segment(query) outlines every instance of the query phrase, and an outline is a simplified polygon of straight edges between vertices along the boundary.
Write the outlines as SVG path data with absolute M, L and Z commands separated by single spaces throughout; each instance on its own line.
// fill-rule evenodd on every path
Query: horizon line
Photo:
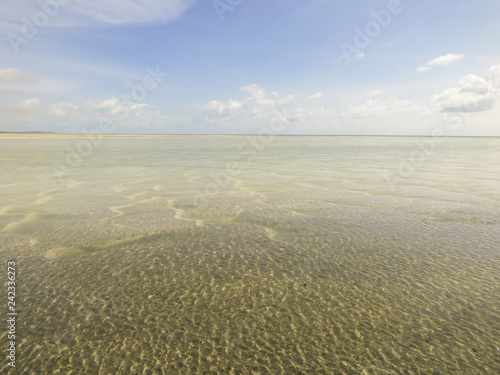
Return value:
M 63 133 L 38 131 L 16 132 L 10 132 L 0 131 L 0 138 L 12 138 L 18 136 L 24 138 L 24 136 L 33 138 L 37 137 L 41 138 L 60 137 L 78 137 L 99 136 L 111 138 L 116 137 L 166 137 L 199 136 L 214 136 L 261 136 L 257 133 L 239 133 L 195 134 L 184 134 L 180 133 L 172 134 L 129 134 L 125 133 L 121 134 L 113 134 L 91 133 L 84 134 L 78 133 Z M 372 134 L 272 134 L 268 135 L 261 135 L 265 137 L 271 136 L 282 137 L 368 137 L 405 138 L 409 137 L 422 138 L 500 138 L 500 135 L 441 135 L 437 136 L 433 135 L 417 135 L 413 134 L 404 135 L 384 134 L 380 135 Z

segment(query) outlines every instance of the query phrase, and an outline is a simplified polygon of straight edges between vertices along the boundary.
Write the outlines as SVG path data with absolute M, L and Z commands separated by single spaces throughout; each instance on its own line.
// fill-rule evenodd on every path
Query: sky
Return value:
M 258 134 L 272 131 L 276 134 L 377 135 L 449 135 L 500 136 L 500 0 L 360 0 L 356 1 L 324 0 L 99 0 L 25 0 L 0 3 L 0 131 L 48 131 L 77 134 L 107 132 L 118 134 Z

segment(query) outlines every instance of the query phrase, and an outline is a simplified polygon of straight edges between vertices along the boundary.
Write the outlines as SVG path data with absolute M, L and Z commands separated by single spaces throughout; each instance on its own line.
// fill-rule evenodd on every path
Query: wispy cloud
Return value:
M 352 57 L 357 60 L 361 60 L 365 58 L 365 56 L 366 56 L 364 52 L 355 52 L 357 53 L 353 53 Z M 339 58 L 340 61 L 347 59 L 345 55 L 341 55 Z
M 448 54 L 436 58 L 432 60 L 431 60 L 424 65 L 417 68 L 417 71 L 420 72 L 428 70 L 432 67 L 439 66 L 447 66 L 453 63 L 454 62 L 461 60 L 464 56 L 463 54 Z
M 308 99 L 318 99 L 323 97 L 323 94 L 320 92 L 318 92 L 310 96 L 308 96 Z
M 23 27 L 33 28 L 33 26 L 25 26 L 35 23 L 32 18 L 40 14 L 45 14 L 49 20 L 49 26 L 56 27 L 74 27 L 108 25 L 153 24 L 160 24 L 175 21 L 189 8 L 194 4 L 194 0 L 123 0 L 119 1 L 113 0 L 91 1 L 82 0 L 56 1 L 25 0 L 13 6 L 0 6 L 0 11 L 9 22 L 0 20 L 0 30 L 7 32 L 21 32 Z
M 108 24 L 121 25 L 137 23 L 164 23 L 172 21 L 180 17 L 184 11 L 193 4 L 193 0 L 121 0 L 118 7 L 116 1 L 110 0 L 105 0 L 97 2 L 91 2 L 83 0 L 74 0 L 68 5 L 68 9 L 74 13 L 88 20 L 93 20 Z
M 424 108 L 408 100 L 404 100 L 393 98 L 381 101 L 374 99 L 370 99 L 363 103 L 358 105 L 349 105 L 343 113 L 342 116 L 345 118 L 366 118 L 381 117 L 396 113 L 423 112 Z

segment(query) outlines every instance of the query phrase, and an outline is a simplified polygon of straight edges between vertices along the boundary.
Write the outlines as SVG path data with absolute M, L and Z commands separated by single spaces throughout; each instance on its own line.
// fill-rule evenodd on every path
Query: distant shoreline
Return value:
M 0 133 L 0 138 L 81 138 L 94 137 L 96 136 L 104 138 L 150 138 L 173 137 L 186 137 L 192 135 L 129 135 L 125 134 L 121 135 L 117 134 L 105 134 L 107 135 L 99 134 L 71 134 L 49 133 Z
M 51 133 L 47 132 L 24 132 L 0 132 L 0 139 L 13 139 L 32 138 L 48 139 L 67 138 L 81 138 L 96 137 L 96 136 L 104 138 L 168 138 L 191 137 L 237 137 L 260 136 L 256 134 L 166 134 L 164 135 L 158 134 L 77 134 Z M 359 138 L 431 138 L 434 136 L 424 135 L 310 135 L 281 134 L 273 136 L 280 137 L 326 137 Z M 500 138 L 500 136 L 444 136 L 444 138 Z

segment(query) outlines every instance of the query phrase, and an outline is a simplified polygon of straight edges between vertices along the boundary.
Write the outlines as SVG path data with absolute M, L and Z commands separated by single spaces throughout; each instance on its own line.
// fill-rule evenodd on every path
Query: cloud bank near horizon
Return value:
M 489 3 L 482 8 L 466 4 L 459 7 L 452 0 L 405 2 L 388 18 L 386 4 L 365 0 L 355 3 L 292 0 L 270 4 L 261 0 L 231 3 L 221 19 L 211 3 L 188 0 L 104 0 L 100 2 L 79 0 L 29 0 L 20 2 L 0 4 L 0 48 L 3 52 L 0 64 L 0 131 L 23 131 L 42 130 L 75 133 L 90 132 L 103 117 L 116 123 L 116 131 L 122 133 L 185 134 L 258 133 L 278 113 L 286 112 L 287 124 L 286 132 L 292 134 L 364 134 L 427 135 L 451 112 L 470 124 L 452 134 L 500 135 L 499 80 L 500 54 L 496 53 L 495 29 L 500 33 L 500 24 L 491 15 L 500 10 L 500 3 Z M 338 59 L 339 46 L 352 40 L 354 30 L 365 30 L 367 37 L 356 59 Z M 18 33 L 17 45 L 13 46 L 8 36 L 12 32 Z M 444 13 L 449 21 L 445 31 L 441 22 Z

